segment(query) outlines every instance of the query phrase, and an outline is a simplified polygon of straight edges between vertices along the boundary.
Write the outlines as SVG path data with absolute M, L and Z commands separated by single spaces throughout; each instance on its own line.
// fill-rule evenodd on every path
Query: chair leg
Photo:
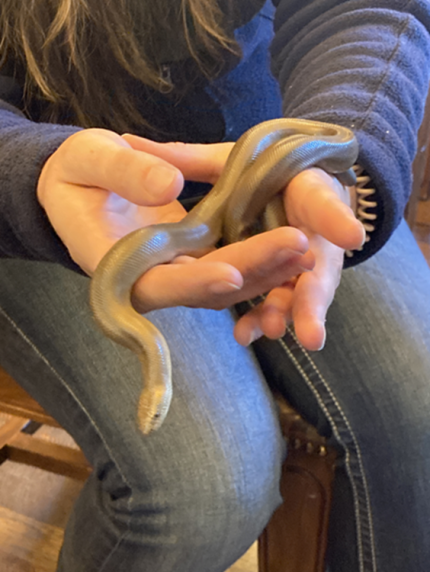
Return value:
M 0 465 L 8 458 L 7 451 L 7 446 L 11 440 L 13 440 L 21 431 L 25 425 L 26 421 L 21 418 L 13 418 L 7 422 L 0 429 Z
M 26 433 L 25 429 L 32 422 L 28 419 L 17 417 L 13 417 L 0 428 L 0 465 L 7 460 L 25 464 L 43 469 L 58 474 L 85 481 L 91 473 L 91 468 L 81 451 L 70 447 L 44 441 Z
M 323 572 L 327 538 L 332 486 L 336 455 L 334 450 L 326 446 L 325 439 L 318 435 L 315 429 L 304 421 L 282 398 L 278 398 L 281 424 L 284 436 L 288 440 L 289 452 L 283 467 L 281 482 L 281 492 L 284 502 L 274 514 L 259 540 L 259 572 Z

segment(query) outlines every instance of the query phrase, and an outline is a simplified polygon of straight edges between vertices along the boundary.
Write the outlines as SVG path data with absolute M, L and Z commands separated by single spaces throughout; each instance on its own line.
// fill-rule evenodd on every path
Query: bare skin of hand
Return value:
M 275 278 L 285 278 L 284 282 L 270 287 L 265 300 L 237 322 L 234 333 L 237 341 L 244 346 L 264 335 L 276 340 L 284 334 L 287 325 L 293 321 L 297 337 L 304 347 L 310 350 L 322 349 L 325 341 L 325 323 L 326 315 L 340 281 L 345 251 L 359 248 L 365 241 L 365 230 L 350 208 L 350 190 L 342 186 L 337 179 L 318 169 L 310 169 L 297 176 L 288 186 L 284 193 L 284 202 L 290 229 L 299 230 L 308 240 L 307 262 L 315 264 L 311 272 L 299 272 L 290 280 L 280 273 Z M 180 143 L 160 144 L 127 134 L 124 138 L 136 149 L 151 153 L 183 168 L 190 166 L 198 180 L 204 180 L 204 173 L 210 173 L 209 182 L 216 182 L 231 149 L 231 144 L 207 145 L 185 145 Z M 274 252 L 270 250 L 271 233 L 263 233 L 256 250 L 251 248 L 248 253 L 250 264 L 254 264 L 253 256 L 261 255 L 262 271 L 273 273 L 274 269 L 264 265 L 264 256 L 269 260 Z M 234 267 L 244 261 L 240 259 L 227 258 L 233 252 L 223 248 L 198 261 L 219 259 L 228 262 Z M 153 278 L 155 291 L 155 268 L 141 283 L 140 297 L 144 300 L 151 290 L 150 282 Z M 227 306 L 238 301 L 226 292 L 224 300 Z M 310 270 L 310 265 L 304 264 L 302 265 Z M 207 170 L 208 163 L 212 167 Z
M 182 188 L 184 178 L 214 183 L 219 176 L 231 148 L 230 144 L 208 145 L 159 144 L 131 136 L 121 137 L 106 130 L 92 129 L 79 132 L 67 139 L 45 164 L 38 185 L 38 197 L 57 233 L 68 249 L 73 259 L 88 275 L 92 274 L 103 256 L 119 238 L 138 228 L 161 222 L 175 222 L 185 216 L 185 211 L 176 199 Z M 182 256 L 169 265 L 160 265 L 149 272 L 137 282 L 134 292 L 136 306 L 144 311 L 171 306 L 182 305 L 219 309 L 269 291 L 312 269 L 315 263 L 314 254 L 308 250 L 309 240 L 302 231 L 294 228 L 280 228 L 240 243 L 215 250 L 198 259 Z
M 276 339 L 285 333 L 285 324 L 293 322 L 297 338 L 306 349 L 317 350 L 324 346 L 326 333 L 325 328 L 326 315 L 340 282 L 345 250 L 352 250 L 361 246 L 365 239 L 365 230 L 349 208 L 350 196 L 349 189 L 344 188 L 338 181 L 319 169 L 311 169 L 299 175 L 293 180 L 284 193 L 284 201 L 289 223 L 301 231 L 308 237 L 310 251 L 315 255 L 315 266 L 312 272 L 302 274 L 294 281 L 274 289 L 268 293 L 265 301 L 242 318 L 242 322 L 236 326 L 236 338 L 245 343 L 251 331 L 251 339 L 257 339 L 263 334 Z

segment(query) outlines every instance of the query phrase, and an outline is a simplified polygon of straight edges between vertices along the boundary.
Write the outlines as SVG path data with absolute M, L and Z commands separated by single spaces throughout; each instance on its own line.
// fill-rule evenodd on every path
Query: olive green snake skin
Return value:
M 347 129 L 336 125 L 296 119 L 276 119 L 259 124 L 245 133 L 234 146 L 221 176 L 209 194 L 178 223 L 155 225 L 137 230 L 118 241 L 103 258 L 96 270 L 91 282 L 90 301 L 95 320 L 107 337 L 133 351 L 140 359 L 143 372 L 143 387 L 139 401 L 137 415 L 140 429 L 145 435 L 160 427 L 167 414 L 172 396 L 171 367 L 169 349 L 163 336 L 154 325 L 133 309 L 131 302 L 131 289 L 140 276 L 156 265 L 169 262 L 178 256 L 216 245 L 221 240 L 226 244 L 243 240 L 250 234 L 287 224 L 279 193 L 298 174 L 309 167 L 317 166 L 336 176 L 345 184 L 354 184 L 355 179 L 351 169 L 357 157 L 358 145 L 353 133 Z

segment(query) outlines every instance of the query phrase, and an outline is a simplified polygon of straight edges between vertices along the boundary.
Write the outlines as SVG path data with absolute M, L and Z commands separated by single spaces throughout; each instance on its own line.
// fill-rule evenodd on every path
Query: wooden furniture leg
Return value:
M 336 454 L 335 450 L 327 446 L 325 439 L 318 434 L 314 427 L 303 420 L 293 408 L 281 397 L 277 395 L 282 431 L 288 445 L 288 456 L 283 466 L 281 482 L 281 491 L 284 501 L 275 513 L 259 539 L 259 572 L 323 572 L 327 540 L 332 488 L 335 466 Z
M 38 403 L 27 394 L 4 370 L 0 367 L 0 411 L 13 416 L 0 429 L 0 465 L 7 459 L 37 467 L 59 474 L 82 480 L 86 479 L 91 471 L 91 467 L 80 450 L 39 439 L 32 434 L 43 424 L 59 427 L 56 421 L 43 410 Z
M 413 183 L 411 195 L 405 211 L 405 218 L 410 228 L 413 229 L 416 218 L 419 200 L 427 200 L 430 190 L 430 96 L 428 96 L 423 120 L 418 134 L 417 151 L 413 165 Z

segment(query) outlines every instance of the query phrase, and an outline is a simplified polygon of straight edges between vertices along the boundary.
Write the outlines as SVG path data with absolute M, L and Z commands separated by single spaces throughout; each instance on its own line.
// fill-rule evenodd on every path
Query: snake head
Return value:
M 170 391 L 158 389 L 150 391 L 145 388 L 140 395 L 138 407 L 138 423 L 140 431 L 145 435 L 147 435 L 160 428 L 165 419 L 169 409 L 172 395 Z

